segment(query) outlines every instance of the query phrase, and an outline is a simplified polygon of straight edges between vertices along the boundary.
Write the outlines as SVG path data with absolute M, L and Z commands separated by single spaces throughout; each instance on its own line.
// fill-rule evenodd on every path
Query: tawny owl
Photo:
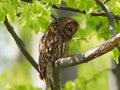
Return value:
M 57 20 L 52 22 L 48 28 L 47 30 L 42 37 L 40 41 L 39 48 L 39 62 L 40 78 L 43 80 L 44 79 L 46 83 L 46 84 L 48 87 L 53 80 L 52 77 L 53 76 L 54 64 L 57 59 L 64 57 L 68 50 L 69 46 L 69 42 L 72 38 L 72 37 L 75 33 L 77 30 L 79 25 L 78 24 L 75 20 L 69 17 L 62 17 L 58 19 Z

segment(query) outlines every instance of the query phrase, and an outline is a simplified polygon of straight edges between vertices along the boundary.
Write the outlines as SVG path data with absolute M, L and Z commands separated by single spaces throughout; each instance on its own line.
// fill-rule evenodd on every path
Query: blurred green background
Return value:
M 94 0 L 40 0 L 42 1 L 37 0 L 33 0 L 33 3 L 25 2 L 27 0 L 0 0 L 0 90 L 40 90 L 41 88 L 45 89 L 44 86 L 44 82 L 43 82 L 39 79 L 39 75 L 37 72 L 26 59 L 21 53 L 15 42 L 11 36 L 6 29 L 4 22 L 4 21 L 6 14 L 10 23 L 14 28 L 16 33 L 21 37 L 25 44 L 28 51 L 33 57 L 36 61 L 37 63 L 39 54 L 38 51 L 38 46 L 39 40 L 41 36 L 47 28 L 50 23 L 53 19 L 54 18 L 50 16 L 58 17 L 65 16 L 70 16 L 75 19 L 76 19 L 80 26 L 78 31 L 73 38 L 70 43 L 69 54 L 79 54 L 85 52 L 90 49 L 101 44 L 102 43 L 110 37 L 108 20 L 105 16 L 99 17 L 95 16 L 91 16 L 91 13 L 98 12 L 103 12 L 101 8 L 97 5 L 96 4 Z M 109 76 L 111 71 L 111 61 L 113 57 L 115 59 L 117 63 L 119 63 L 118 61 L 119 53 L 117 49 L 114 49 L 113 52 L 110 52 L 104 55 L 86 63 L 82 64 L 76 66 L 75 73 L 70 69 L 71 70 L 69 76 L 74 76 L 74 78 L 67 80 L 67 82 L 60 88 L 63 90 L 113 90 L 111 89 L 110 88 L 110 78 L 114 78 Z M 112 8 L 111 9 L 113 13 L 117 13 L 119 16 L 120 12 L 120 1 L 118 0 L 111 0 L 105 5 L 107 5 Z M 78 12 L 62 10 L 53 8 L 53 4 L 59 8 L 61 5 L 76 9 L 83 11 L 84 9 L 87 13 L 85 14 Z M 120 21 L 116 20 L 115 25 L 116 31 L 119 32 L 120 28 L 119 22 Z M 63 78 L 67 78 L 66 74 L 63 74 Z M 20 16 L 16 16 L 16 15 L 20 14 Z M 105 0 L 100 0 L 103 1 Z M 111 86 L 114 87 L 116 86 Z

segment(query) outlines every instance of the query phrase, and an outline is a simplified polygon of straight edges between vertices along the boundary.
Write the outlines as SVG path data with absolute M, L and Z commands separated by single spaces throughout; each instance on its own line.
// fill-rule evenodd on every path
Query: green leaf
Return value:
M 36 88 L 31 85 L 19 85 L 12 87 L 6 90 L 42 90 L 40 88 Z
M 65 85 L 65 86 L 64 90 L 76 90 L 75 87 L 75 85 L 76 87 L 75 82 L 68 81 Z
M 82 0 L 65 0 L 65 1 L 67 5 L 68 6 L 74 8 L 78 8 L 82 2 L 80 1 Z M 83 2 L 84 2 L 84 1 L 83 0 Z
M 14 21 L 16 14 L 14 9 L 11 4 L 7 3 L 4 3 L 3 7 L 5 11 L 5 13 L 9 15 L 9 16 L 12 20 L 13 21 Z
M 5 18 L 5 14 L 4 9 L 3 11 L 1 7 L 0 9 L 0 23 L 3 23 Z
M 41 18 L 38 18 L 38 22 L 41 27 L 41 29 L 47 30 L 45 29 L 47 29 L 50 22 L 47 20 L 50 20 L 43 17 L 39 17 Z
M 4 11 L 5 16 L 7 14 L 12 21 L 14 21 L 16 14 L 18 10 L 19 3 L 18 0 L 0 0 L 0 7 L 1 9 L 1 6 Z M 2 13 L 3 15 L 3 12 Z
M 95 8 L 96 4 L 94 0 L 86 0 L 86 3 L 85 8 L 86 12 L 90 13 L 92 9 L 93 10 Z
M 11 4 L 14 9 L 15 12 L 15 14 L 18 9 L 19 4 L 18 0 L 10 0 L 11 2 Z
M 2 2 L 5 3 L 3 2 L 7 3 L 10 1 L 8 0 L 0 0 L 0 2 Z
M 49 5 L 54 5 L 52 4 L 56 5 L 60 5 L 61 4 L 61 0 L 44 0 L 45 3 L 49 3 Z
M 22 13 L 20 18 L 19 19 L 20 24 L 21 24 L 24 29 L 28 29 L 33 31 L 37 34 L 40 30 L 43 31 L 45 31 L 48 27 L 50 19 L 49 20 L 50 16 L 50 12 L 51 8 L 47 5 L 43 5 L 43 4 L 37 1 L 36 1 L 31 4 L 24 4 L 23 7 Z
M 120 53 L 118 49 L 116 48 L 115 47 L 112 51 L 113 53 L 113 57 L 116 62 L 119 63 L 118 58 L 119 60 Z

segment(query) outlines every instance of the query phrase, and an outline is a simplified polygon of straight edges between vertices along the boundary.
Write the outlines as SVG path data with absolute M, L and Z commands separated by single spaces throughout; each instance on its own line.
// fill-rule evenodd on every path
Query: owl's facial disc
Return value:
M 78 28 L 78 23 L 76 22 L 71 22 L 67 23 L 65 27 L 63 32 L 64 32 L 67 37 L 71 39 L 73 35 L 74 35 Z

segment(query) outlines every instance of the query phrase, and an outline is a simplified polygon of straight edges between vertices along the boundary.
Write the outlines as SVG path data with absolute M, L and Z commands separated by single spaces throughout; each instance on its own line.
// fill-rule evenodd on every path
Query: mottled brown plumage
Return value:
M 40 41 L 39 48 L 39 66 L 40 74 L 40 78 L 45 80 L 47 86 L 51 85 L 51 83 L 53 80 L 52 75 L 53 77 L 54 64 L 56 60 L 62 57 L 64 57 L 68 50 L 69 46 L 69 42 L 72 38 L 72 37 L 75 33 L 77 30 L 79 25 L 78 24 L 74 19 L 67 17 L 62 17 L 58 19 L 57 20 L 52 22 L 48 28 L 47 30 L 42 37 Z

